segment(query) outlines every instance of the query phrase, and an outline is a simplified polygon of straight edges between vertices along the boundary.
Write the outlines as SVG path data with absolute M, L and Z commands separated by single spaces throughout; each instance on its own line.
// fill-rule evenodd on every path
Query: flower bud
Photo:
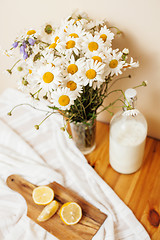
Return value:
M 39 130 L 39 125 L 36 125 L 34 126 L 36 130 Z
M 20 67 L 17 67 L 18 72 L 19 71 L 23 71 L 23 68 L 19 66 Z
M 29 85 L 28 84 L 28 81 L 26 80 L 22 80 L 22 84 L 25 86 Z
M 12 115 L 11 111 L 6 114 L 9 116 L 11 116 Z
M 147 81 L 143 81 L 142 84 L 142 86 L 147 86 L 148 84 L 148 82 Z
M 47 24 L 44 31 L 48 34 L 51 34 L 53 30 L 51 25 L 48 24 L 48 26 Z
M 46 94 L 44 97 L 43 95 L 43 99 L 47 100 L 48 98 Z
M 125 48 L 124 48 L 122 52 L 123 54 L 128 55 L 129 53 L 129 49 Z

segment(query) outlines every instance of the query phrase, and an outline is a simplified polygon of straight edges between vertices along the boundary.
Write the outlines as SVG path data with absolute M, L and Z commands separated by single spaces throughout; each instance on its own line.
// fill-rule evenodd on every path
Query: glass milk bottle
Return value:
M 134 106 L 137 98 L 137 94 L 135 89 L 130 88 L 125 91 L 125 96 L 127 100 L 126 105 L 130 104 L 133 109 L 131 110 L 127 110 L 127 107 L 115 114 L 111 120 L 110 125 L 109 151 L 109 160 L 111 165 L 113 169 L 120 173 L 126 174 L 130 174 L 137 171 L 141 167 L 143 159 L 144 154 L 145 144 L 147 133 L 147 124 L 146 120 L 142 114 Z

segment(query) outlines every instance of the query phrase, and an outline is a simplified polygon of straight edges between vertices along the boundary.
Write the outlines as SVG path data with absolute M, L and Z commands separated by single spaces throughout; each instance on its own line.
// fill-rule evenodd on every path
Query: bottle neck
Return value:
M 124 98 L 125 105 L 123 109 L 124 111 L 134 109 L 136 108 L 136 104 L 137 98 L 136 90 L 134 89 L 127 89 L 125 92 L 125 100 Z
M 129 106 L 129 110 L 131 107 L 131 109 L 135 109 L 136 107 L 137 98 L 133 98 L 135 99 L 132 98 L 125 100 L 125 108 L 124 106 L 125 110 L 127 110 Z

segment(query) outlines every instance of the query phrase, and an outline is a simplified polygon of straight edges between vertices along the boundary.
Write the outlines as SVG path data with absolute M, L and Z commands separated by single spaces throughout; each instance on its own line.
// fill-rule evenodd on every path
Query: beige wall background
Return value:
M 159 27 L 160 17 L 159 11 L 160 7 L 160 0 L 136 0 L 132 1 L 126 0 L 72 0 L 13 0 L 0 0 L 0 46 L 4 49 L 8 49 L 18 34 L 31 27 L 34 28 L 38 27 L 49 21 L 59 24 L 61 20 L 69 15 L 76 9 L 87 12 L 90 17 L 99 20 L 106 18 L 109 23 L 120 28 L 123 33 L 120 38 L 115 39 L 113 46 L 123 49 L 125 47 L 130 49 L 130 55 L 134 57 L 134 59 L 139 61 L 140 65 L 138 69 L 129 71 L 125 73 L 126 75 L 131 74 L 133 78 L 120 81 L 115 84 L 115 89 L 120 87 L 124 90 L 129 87 L 137 85 L 146 79 L 148 82 L 148 87 L 137 89 L 138 96 L 137 107 L 144 115 L 146 117 L 148 124 L 148 135 L 160 139 L 160 46 L 159 42 L 160 36 L 160 31 Z M 4 91 L 7 87 L 12 87 L 16 88 L 16 82 L 14 77 L 9 77 L 4 74 L 5 69 L 10 67 L 14 61 L 0 54 L 0 93 Z M 105 112 L 99 116 L 99 120 L 106 122 L 110 120 L 111 116 Z M 106 105 L 110 100 L 111 99 L 106 99 Z

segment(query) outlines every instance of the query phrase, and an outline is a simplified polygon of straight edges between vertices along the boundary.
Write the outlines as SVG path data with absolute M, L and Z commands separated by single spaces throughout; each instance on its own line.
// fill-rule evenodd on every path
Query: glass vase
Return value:
M 80 122 L 76 123 L 77 122 L 71 122 L 70 124 L 72 135 L 73 141 L 74 141 L 76 145 L 79 149 L 84 155 L 87 154 L 91 153 L 95 148 L 96 146 L 95 140 L 96 132 L 96 119 L 92 120 L 89 120 L 85 123 Z

